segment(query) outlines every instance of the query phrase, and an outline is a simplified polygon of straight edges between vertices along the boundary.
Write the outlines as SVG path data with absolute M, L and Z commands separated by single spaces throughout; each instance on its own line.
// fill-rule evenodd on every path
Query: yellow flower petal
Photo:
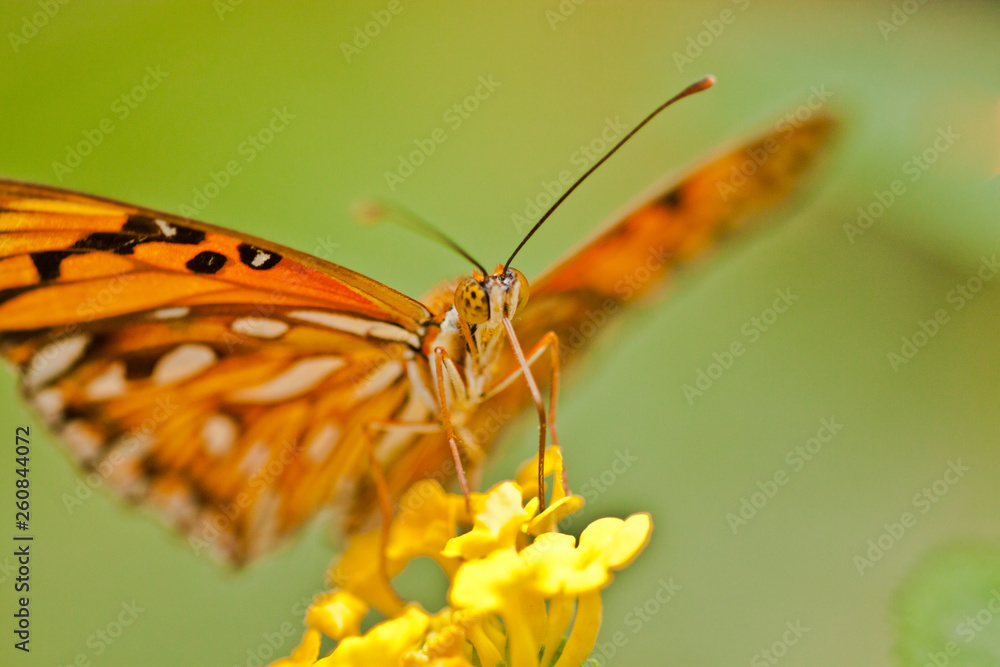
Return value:
M 599 590 L 608 584 L 611 579 L 610 573 L 598 554 L 583 551 L 575 547 L 575 539 L 571 536 L 558 533 L 547 533 L 538 537 L 533 544 L 525 549 L 521 555 L 526 567 L 530 567 L 533 575 L 532 580 L 533 589 L 546 596 L 567 595 L 575 596 L 583 592 Z
M 601 623 L 602 615 L 602 604 L 600 593 L 592 592 L 581 596 L 578 603 L 576 617 L 570 634 L 559 659 L 553 667 L 577 667 L 582 664 L 593 650 Z
M 517 485 L 511 482 L 505 482 L 492 489 L 486 496 L 481 511 L 476 513 L 474 526 L 468 533 L 451 539 L 443 551 L 444 555 L 451 557 L 460 557 L 468 560 L 481 558 L 496 550 L 515 546 L 522 526 L 531 519 L 533 512 L 531 502 L 528 508 L 522 507 L 521 493 Z
M 575 600 L 571 598 L 558 597 L 550 600 L 548 614 L 548 624 L 544 638 L 544 652 L 539 664 L 544 665 L 551 665 L 553 656 L 560 646 L 566 631 L 573 618 L 575 604 Z
M 566 495 L 563 487 L 564 463 L 560 447 L 550 446 L 545 453 L 544 475 L 552 478 L 552 491 L 551 502 L 555 503 Z M 521 466 L 516 474 L 515 479 L 521 489 L 524 498 L 536 497 L 538 493 L 538 457 L 537 455 Z
M 470 626 L 467 631 L 467 636 L 469 640 L 475 648 L 482 665 L 495 665 L 502 660 L 506 636 L 501 636 L 502 642 L 498 643 L 491 639 L 489 635 L 480 624 L 477 623 Z
M 388 554 L 391 560 L 404 562 L 420 556 L 429 556 L 438 560 L 447 542 L 454 537 L 457 531 L 458 511 L 454 496 L 447 494 L 437 481 L 428 479 L 417 482 L 404 494 L 399 503 L 400 510 L 391 527 Z
M 333 652 L 327 657 L 315 663 L 315 667 L 357 667 L 363 665 L 367 667 L 398 667 L 399 663 L 406 653 L 419 649 L 430 621 L 427 614 L 413 605 L 407 607 L 401 615 L 377 625 L 362 637 L 350 637 L 341 641 Z
M 529 522 L 526 528 L 526 532 L 531 535 L 538 535 L 556 530 L 560 521 L 582 508 L 584 504 L 583 498 L 575 495 L 561 497 L 553 503 Z
M 651 518 L 648 513 L 638 513 L 625 520 L 610 518 L 598 519 L 585 528 L 580 537 L 580 550 L 599 552 L 609 568 L 620 569 L 628 565 L 648 543 L 652 528 Z
M 510 601 L 511 593 L 516 591 L 523 574 L 522 563 L 516 550 L 512 547 L 491 553 L 485 558 L 468 562 L 461 566 L 455 574 L 449 594 L 449 599 L 453 607 L 465 609 L 476 613 L 499 610 Z
M 338 563 L 329 573 L 329 577 L 336 586 L 352 593 L 387 616 L 394 616 L 401 612 L 405 605 L 392 588 L 381 568 L 383 553 L 382 537 L 379 529 L 371 532 L 355 536 L 343 553 Z M 387 560 L 388 575 L 390 579 L 400 572 L 405 564 L 391 559 Z
M 436 667 L 474 667 L 465 654 L 466 640 L 466 632 L 462 627 L 454 624 L 447 626 L 440 631 L 429 635 L 423 649 L 418 653 L 408 656 L 403 664 L 416 666 L 425 665 Z
M 338 590 L 322 594 L 314 600 L 307 613 L 306 621 L 307 625 L 318 629 L 331 638 L 338 640 L 359 634 L 361 623 L 368 611 L 368 606 L 356 596 L 345 591 Z
M 311 667 L 317 660 L 320 648 L 321 640 L 320 632 L 311 628 L 306 630 L 301 643 L 294 649 L 290 657 L 281 659 L 271 663 L 269 667 Z

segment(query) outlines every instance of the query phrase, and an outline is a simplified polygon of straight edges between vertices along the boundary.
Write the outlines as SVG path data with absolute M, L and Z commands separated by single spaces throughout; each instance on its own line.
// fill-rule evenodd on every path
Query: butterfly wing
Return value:
M 208 549 L 228 560 L 243 561 L 269 548 L 324 506 L 347 504 L 357 479 L 368 470 L 368 451 L 362 428 L 368 420 L 426 419 L 424 404 L 412 399 L 405 366 L 418 350 L 430 312 L 418 302 L 350 270 L 262 240 L 158 212 L 43 187 L 0 180 L 0 351 L 19 368 L 22 391 L 88 472 L 89 485 L 108 485 L 127 498 L 159 507 L 174 526 L 192 534 L 195 550 Z
M 829 142 L 835 126 L 830 116 L 818 113 L 796 127 L 783 126 L 704 164 L 678 183 L 668 182 L 657 186 L 612 220 L 532 283 L 530 301 L 514 323 L 522 344 L 529 348 L 550 330 L 560 336 L 560 350 L 567 361 L 587 346 L 598 330 L 632 303 L 663 286 L 677 269 L 703 256 L 719 242 L 750 225 L 764 213 L 786 200 Z

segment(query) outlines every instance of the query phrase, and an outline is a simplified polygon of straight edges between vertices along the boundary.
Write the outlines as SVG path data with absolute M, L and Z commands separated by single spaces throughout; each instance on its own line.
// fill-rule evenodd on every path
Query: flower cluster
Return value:
M 336 588 L 317 597 L 307 613 L 305 637 L 290 657 L 277 661 L 271 667 L 397 666 L 478 667 L 578 667 L 586 660 L 596 641 L 602 610 L 600 592 L 612 582 L 612 572 L 626 567 L 647 544 L 652 526 L 648 514 L 637 514 L 626 519 L 602 518 L 589 525 L 578 538 L 556 532 L 560 520 L 583 506 L 581 497 L 567 494 L 559 483 L 554 484 L 552 504 L 540 513 L 535 476 L 537 462 L 526 463 L 514 481 L 502 482 L 485 493 L 470 495 L 471 515 L 462 496 L 446 493 L 437 482 L 428 479 L 413 486 L 399 504 L 404 508 L 393 521 L 387 535 L 378 530 L 355 537 L 330 575 Z M 417 557 L 431 557 L 450 578 L 449 606 L 434 614 L 399 598 L 389 582 Z M 561 452 L 553 446 L 545 457 L 546 473 L 561 481 L 563 474 Z M 361 623 L 372 607 L 387 617 L 362 635 Z M 319 658 L 323 634 L 338 643 L 326 657 Z

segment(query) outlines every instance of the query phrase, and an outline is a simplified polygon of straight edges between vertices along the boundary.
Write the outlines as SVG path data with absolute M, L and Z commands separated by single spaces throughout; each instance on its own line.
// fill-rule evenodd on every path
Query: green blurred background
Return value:
M 893 601 L 926 554 L 953 542 L 995 548 L 1000 530 L 1000 381 L 1000 281 L 993 281 L 958 311 L 947 295 L 1000 249 L 1000 67 L 1000 7 L 983 2 L 660 2 L 418 3 L 400 0 L 400 12 L 356 54 L 344 48 L 386 3 L 88 2 L 6 1 L 0 9 L 0 175 L 100 194 L 174 212 L 193 207 L 203 219 L 322 255 L 416 296 L 442 279 L 468 270 L 461 259 L 398 228 L 360 228 L 346 213 L 359 196 L 389 196 L 433 220 L 487 264 L 504 259 L 521 236 L 511 220 L 612 117 L 632 124 L 663 99 L 707 72 L 718 76 L 719 86 L 677 106 L 646 129 L 572 197 L 520 255 L 519 266 L 530 278 L 662 174 L 693 164 L 717 146 L 769 126 L 823 85 L 843 123 L 841 140 L 812 188 L 783 214 L 784 224 L 718 253 L 598 347 L 586 372 L 575 375 L 560 407 L 560 427 L 574 485 L 601 489 L 583 517 L 650 511 L 657 526 L 649 549 L 609 589 L 598 653 L 603 665 L 762 665 L 791 622 L 809 629 L 780 659 L 781 665 L 897 665 Z M 0 569 L 0 665 L 252 665 L 289 652 L 299 639 L 301 602 L 322 587 L 324 569 L 336 550 L 322 525 L 246 572 L 227 572 L 199 557 L 155 522 L 99 492 L 69 513 L 62 500 L 79 482 L 69 462 L 18 399 L 11 374 L 0 382 L 1 430 L 12 443 L 16 424 L 33 426 L 32 651 L 28 657 L 12 649 L 13 575 Z M 785 287 L 801 298 L 692 406 L 681 391 L 743 332 Z M 789 482 L 735 536 L 725 518 L 779 469 L 789 473 Z M 392 192 L 383 174 L 439 126 L 448 139 Z M 911 361 L 894 371 L 887 357 L 942 307 L 951 318 Z M 918 519 L 862 577 L 853 560 L 908 510 Z M 844 229 L 897 178 L 908 188 L 866 232 L 850 241 Z M 532 451 L 533 425 L 522 420 L 488 471 L 497 480 Z M 825 417 L 845 426 L 809 463 L 794 471 L 785 454 L 815 435 Z M 912 500 L 958 459 L 970 470 L 924 515 Z M 910 181 L 904 165 L 950 127 L 958 138 L 917 181 Z M 456 128 L 443 114 L 474 91 L 480 77 L 493 77 L 500 87 Z M 1000 664 L 999 622 L 975 638 L 978 660 L 968 649 L 949 664 Z M 53 167 L 104 118 L 114 129 L 70 172 Z M 295 116 L 252 161 L 241 144 L 268 124 L 277 108 Z M 195 197 L 233 159 L 242 170 L 209 201 Z M 0 480 L 4 520 L 13 520 L 11 449 Z M 124 604 L 142 608 L 133 623 L 107 641 Z M 132 109 L 119 98 L 143 83 L 148 68 L 159 71 Z M 651 604 L 662 581 L 682 586 L 668 604 Z M 704 44 L 689 64 L 676 62 L 690 40 Z M 626 450 L 638 460 L 618 475 L 612 464 Z M 414 575 L 406 588 L 415 591 L 441 583 Z

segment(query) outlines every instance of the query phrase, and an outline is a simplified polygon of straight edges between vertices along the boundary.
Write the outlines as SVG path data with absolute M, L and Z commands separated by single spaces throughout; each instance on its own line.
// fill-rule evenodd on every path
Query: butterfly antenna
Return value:
M 393 222 L 409 229 L 421 235 L 444 245 L 455 251 L 475 266 L 484 276 L 488 275 L 486 268 L 474 258 L 456 242 L 435 227 L 430 223 L 404 207 L 373 200 L 359 202 L 353 208 L 353 214 L 356 220 L 365 224 L 371 224 L 379 222 Z
M 679 93 L 662 104 L 637 125 L 612 148 L 583 174 L 579 179 L 568 188 L 533 226 L 515 249 L 505 264 L 505 270 L 509 267 L 514 258 L 531 237 L 569 195 L 589 176 L 644 126 L 662 111 L 676 102 L 684 98 L 712 87 L 716 82 L 715 76 L 710 75 L 686 87 Z

